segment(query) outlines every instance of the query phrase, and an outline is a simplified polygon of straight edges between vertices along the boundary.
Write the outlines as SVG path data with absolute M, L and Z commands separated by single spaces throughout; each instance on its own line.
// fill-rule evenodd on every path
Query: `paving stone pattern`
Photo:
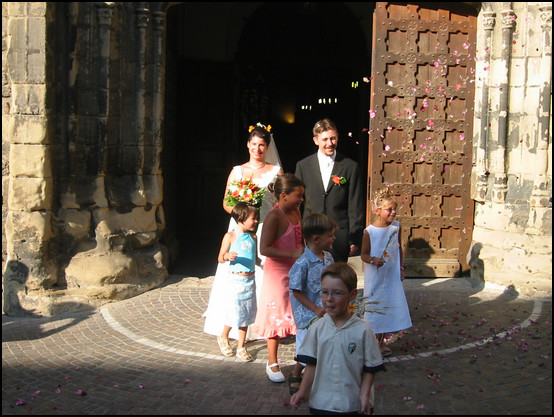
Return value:
M 270 382 L 265 374 L 267 350 L 263 340 L 248 342 L 247 347 L 255 362 L 244 363 L 235 357 L 222 357 L 214 336 L 203 333 L 202 313 L 206 308 L 211 286 L 211 279 L 186 278 L 174 275 L 161 287 L 131 299 L 112 303 L 94 312 L 66 314 L 50 318 L 14 318 L 2 316 L 2 414 L 11 415 L 99 415 L 108 414 L 123 415 L 168 414 L 309 415 L 306 404 L 294 409 L 290 406 L 287 385 Z M 512 292 L 486 288 L 475 288 L 462 278 L 452 280 L 405 280 L 405 287 L 414 325 L 411 329 L 389 336 L 393 355 L 385 360 L 386 372 L 377 373 L 375 414 L 427 415 L 432 414 L 552 414 L 552 300 L 523 298 Z M 294 364 L 295 343 L 293 336 L 282 341 L 279 352 L 283 372 L 288 376 Z

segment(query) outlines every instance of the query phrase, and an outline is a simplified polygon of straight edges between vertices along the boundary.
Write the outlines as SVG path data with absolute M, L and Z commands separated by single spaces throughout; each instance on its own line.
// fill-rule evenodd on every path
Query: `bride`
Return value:
M 258 123 L 255 127 L 251 126 L 247 144 L 249 155 L 248 162 L 233 167 L 228 177 L 224 197 L 226 196 L 231 183 L 244 178 L 250 178 L 260 187 L 267 188 L 277 175 L 283 174 L 277 150 L 270 131 L 271 127 Z M 224 325 L 220 307 L 224 305 L 227 295 L 226 287 L 228 263 L 219 263 L 214 278 L 207 309 L 203 315 L 205 319 L 204 332 L 213 335 L 220 336 Z M 257 232 L 259 242 L 264 219 L 275 203 L 273 196 L 270 192 L 266 192 L 261 205 L 259 222 Z M 263 279 L 263 270 L 256 265 L 256 295 L 258 301 Z M 238 339 L 237 327 L 233 327 L 229 335 L 233 339 Z M 229 215 L 233 209 L 223 200 L 223 208 Z M 233 230 L 236 226 L 236 222 L 231 218 L 228 230 Z M 246 339 L 254 339 L 258 337 L 249 331 Z M 265 259 L 260 253 L 258 247 L 258 255 L 262 262 L 262 266 Z

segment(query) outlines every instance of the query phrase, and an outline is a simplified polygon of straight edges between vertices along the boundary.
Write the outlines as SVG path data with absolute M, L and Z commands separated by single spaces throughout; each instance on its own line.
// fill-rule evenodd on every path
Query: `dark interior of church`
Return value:
M 220 242 L 230 218 L 223 210 L 222 202 L 226 179 L 232 167 L 248 160 L 246 142 L 249 126 L 259 122 L 271 126 L 284 172 L 294 172 L 297 161 L 316 151 L 312 138 L 312 126 L 325 116 L 336 123 L 339 133 L 338 150 L 360 163 L 362 173 L 367 174 L 369 88 L 372 14 L 375 3 L 310 2 L 276 3 L 187 3 L 169 7 L 167 16 L 166 77 L 166 108 L 164 134 L 164 207 L 169 235 L 173 234 L 179 243 L 179 256 L 173 256 L 170 272 L 202 277 L 214 274 Z

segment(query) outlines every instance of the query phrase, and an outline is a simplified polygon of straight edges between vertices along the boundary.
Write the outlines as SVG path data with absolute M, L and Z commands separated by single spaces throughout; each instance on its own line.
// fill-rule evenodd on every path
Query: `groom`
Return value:
M 303 218 L 312 213 L 327 214 L 338 223 L 339 228 L 335 233 L 336 240 L 333 244 L 333 255 L 335 262 L 347 262 L 349 256 L 354 256 L 358 252 L 361 242 L 364 226 L 364 214 L 360 170 L 357 162 L 337 152 L 338 134 L 335 124 L 329 119 L 324 119 L 317 122 L 313 129 L 313 140 L 318 148 L 317 152 L 297 162 L 295 174 L 303 180 L 306 185 Z

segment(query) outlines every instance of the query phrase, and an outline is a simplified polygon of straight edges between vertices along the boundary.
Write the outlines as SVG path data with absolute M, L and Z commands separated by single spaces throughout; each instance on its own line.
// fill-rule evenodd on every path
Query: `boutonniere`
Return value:
M 332 175 L 331 178 L 332 182 L 337 185 L 343 185 L 347 183 L 347 181 L 344 177 L 336 175 Z

